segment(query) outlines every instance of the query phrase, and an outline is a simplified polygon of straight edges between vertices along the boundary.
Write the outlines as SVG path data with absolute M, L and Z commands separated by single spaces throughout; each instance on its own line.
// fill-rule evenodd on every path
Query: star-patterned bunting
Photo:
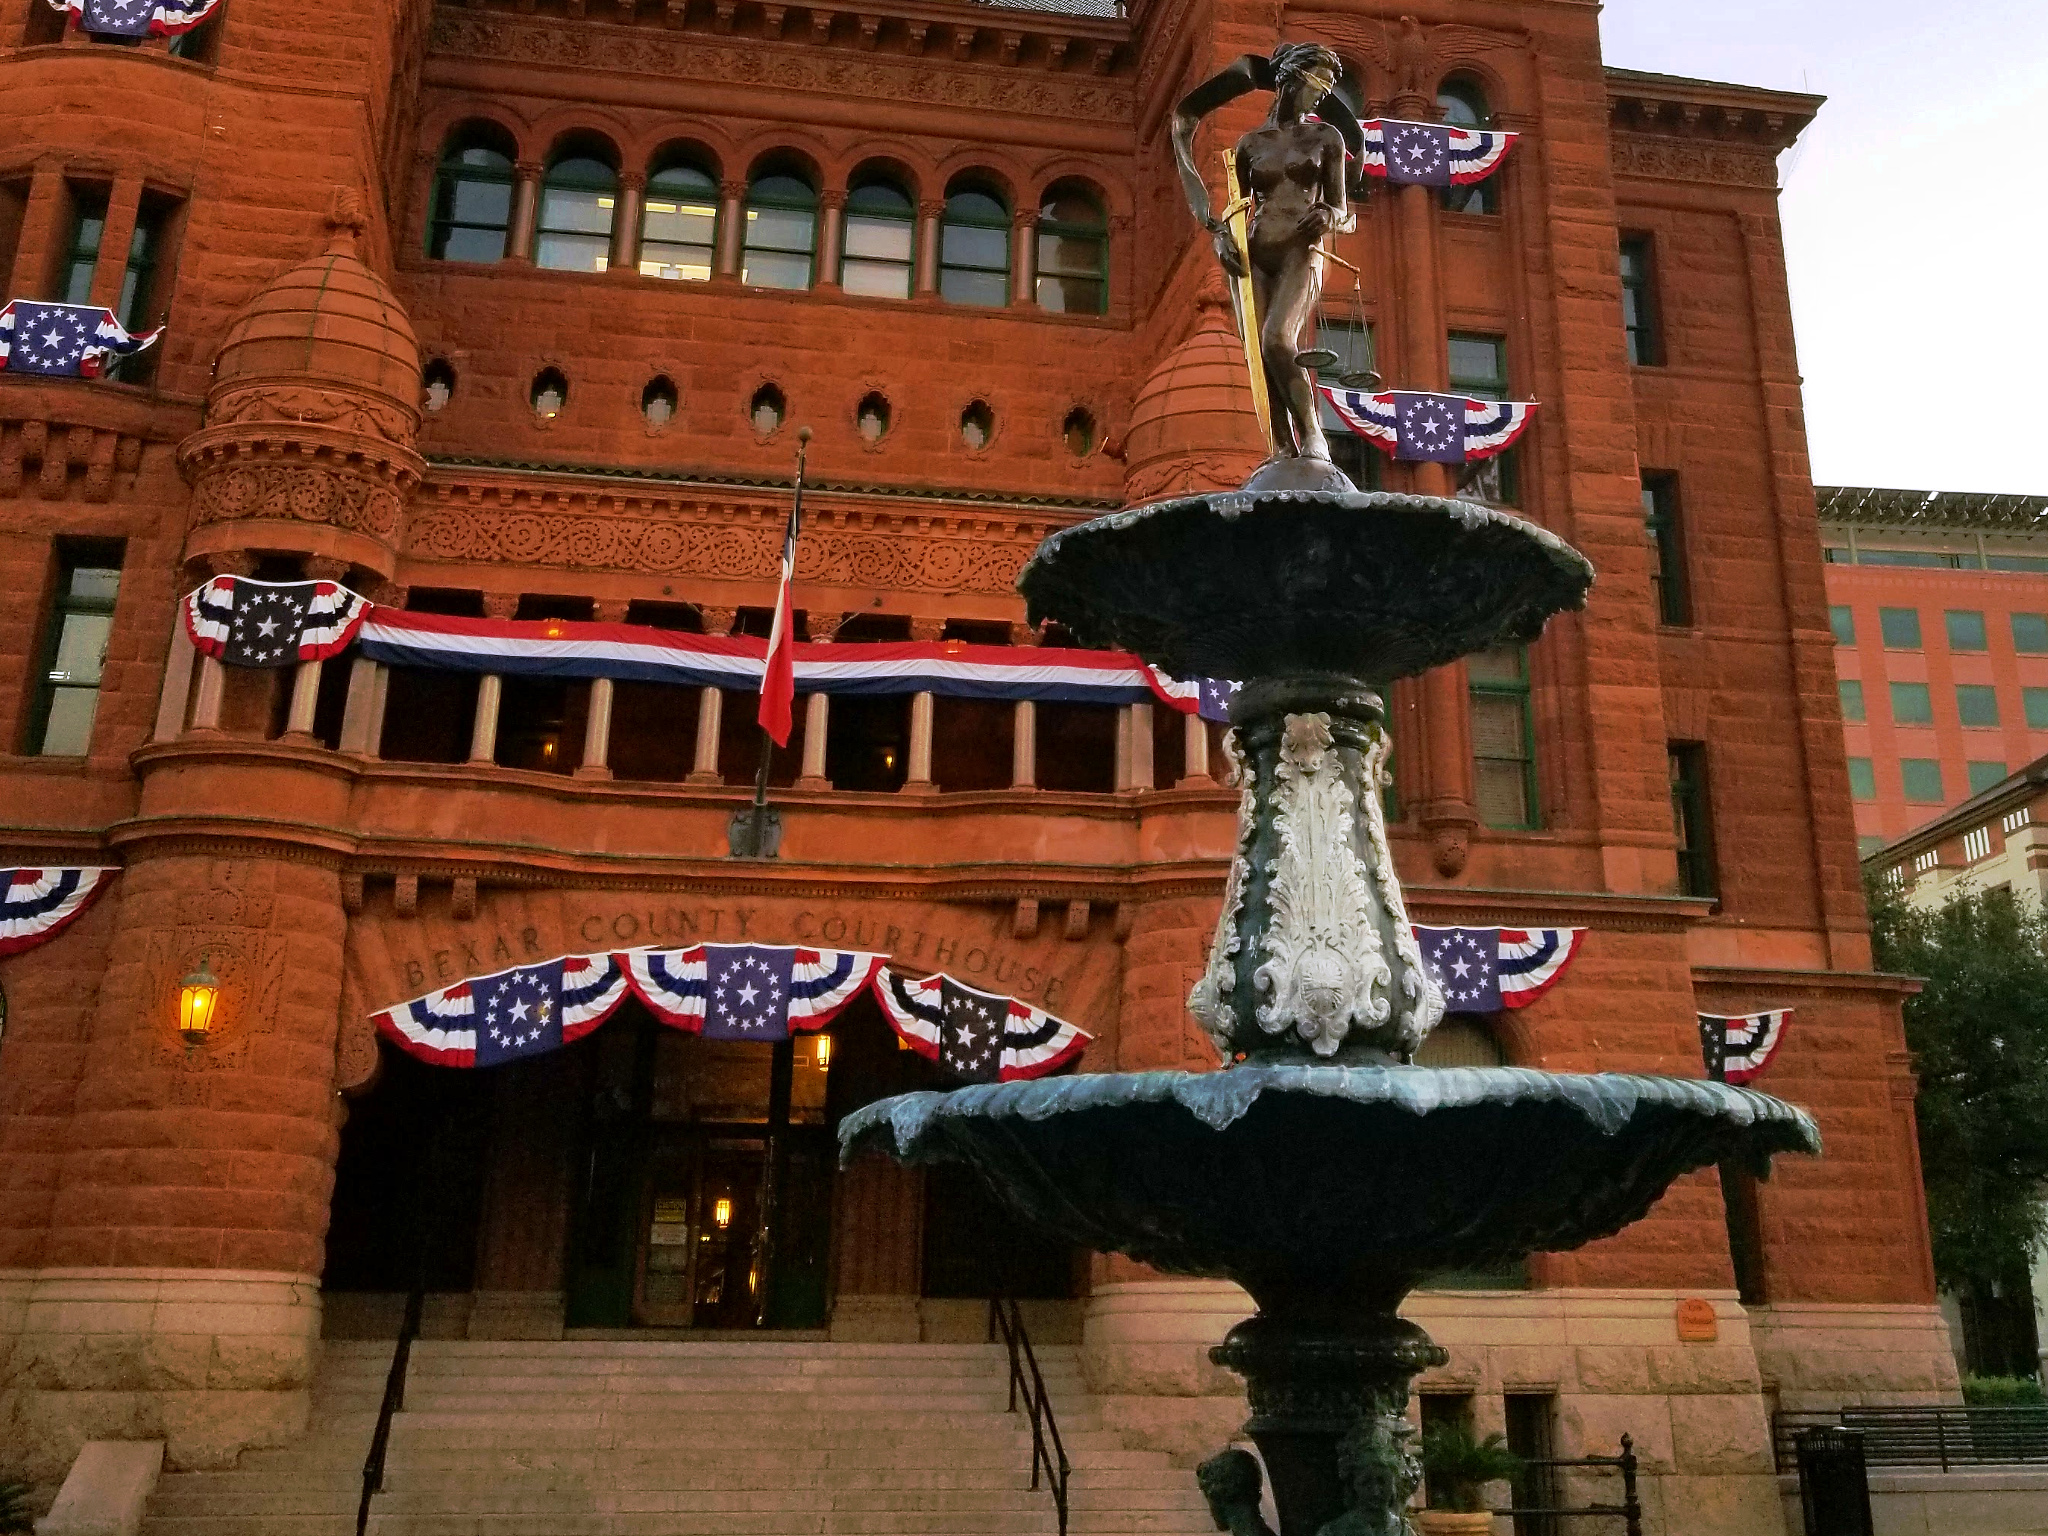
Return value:
M 1496 171 L 1517 138 L 1517 133 L 1393 119 L 1375 119 L 1360 124 L 1364 146 L 1360 163 L 1367 174 L 1395 183 L 1439 187 L 1470 185 L 1485 180 Z
M 980 991 L 943 974 L 916 980 L 905 979 L 884 968 L 875 975 L 875 993 L 892 1027 L 911 1049 L 932 1060 L 956 1080 L 972 1083 L 1035 1078 L 1051 1073 L 1076 1058 L 1092 1037 L 1072 1024 L 1014 998 Z
M 686 949 L 634 949 L 618 954 L 635 994 L 661 1022 L 711 1038 L 779 1041 L 790 1038 L 791 1032 L 822 1029 L 869 984 L 885 957 L 867 952 L 812 949 L 798 946 L 705 944 Z
M 1320 391 L 1347 428 L 1401 461 L 1461 464 L 1498 455 L 1520 437 L 1534 419 L 1536 402 L 1486 401 L 1461 395 L 1411 391 L 1366 392 L 1319 384 Z
M 224 575 L 211 580 L 187 596 L 184 607 L 187 630 L 197 648 L 233 666 L 264 668 L 285 666 L 338 654 L 352 641 L 371 607 L 365 598 L 336 583 L 321 581 L 275 583 Z
M 1179 713 L 1199 715 L 1203 719 L 1224 724 L 1230 723 L 1230 703 L 1243 686 L 1239 681 L 1213 678 L 1182 680 L 1172 678 L 1155 666 L 1148 665 L 1148 672 L 1155 694 Z
M 1710 1079 L 1744 1085 L 1758 1076 L 1769 1064 L 1782 1042 L 1792 1008 L 1779 1008 L 1740 1016 L 1698 1015 L 1704 1064 Z
M 484 1067 L 540 1055 L 582 1038 L 611 1017 L 629 991 L 624 970 L 613 954 L 566 955 L 465 980 L 378 1012 L 372 1021 L 379 1033 L 413 1056 L 439 1066 Z
M 15 299 L 0 309 L 0 367 L 13 372 L 62 377 L 98 378 L 110 357 L 129 355 L 155 342 L 162 328 L 138 336 L 130 334 L 107 308 L 96 306 Z
M 1426 966 L 1443 992 L 1449 1012 L 1491 1012 L 1528 1006 L 1557 983 L 1578 951 L 1586 930 L 1573 928 L 1508 928 L 1434 927 L 1418 925 L 1413 929 Z
M 51 0 L 54 9 L 76 15 L 80 28 L 90 35 L 131 37 L 179 35 L 198 26 L 214 12 L 221 0 L 140 0 Z

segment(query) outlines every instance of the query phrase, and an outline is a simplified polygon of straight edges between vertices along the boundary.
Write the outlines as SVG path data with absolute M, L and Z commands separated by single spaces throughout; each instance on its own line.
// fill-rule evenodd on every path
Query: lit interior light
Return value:
M 220 981 L 209 969 L 206 956 L 202 955 L 199 967 L 182 979 L 179 997 L 179 1030 L 189 1048 L 204 1044 L 216 1022 L 220 996 Z
M 726 1197 L 720 1197 L 715 1201 L 713 1213 L 714 1224 L 721 1230 L 728 1228 L 732 1218 L 732 1201 Z
M 832 1055 L 832 1038 L 829 1034 L 819 1033 L 813 1036 L 813 1054 L 816 1067 L 821 1071 L 829 1069 Z

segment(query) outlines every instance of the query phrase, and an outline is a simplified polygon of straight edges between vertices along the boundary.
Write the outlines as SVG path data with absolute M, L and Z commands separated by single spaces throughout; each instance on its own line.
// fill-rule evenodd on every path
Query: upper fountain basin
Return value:
M 1007 1206 L 1040 1228 L 1090 1249 L 1121 1252 L 1167 1272 L 1233 1278 L 1259 1296 L 1316 1285 L 1400 1291 L 1430 1273 L 1475 1268 L 1609 1236 L 1643 1216 L 1677 1176 L 1727 1160 L 1764 1172 L 1776 1152 L 1819 1152 L 1818 1130 L 1802 1111 L 1755 1091 L 1710 1081 L 1611 1074 L 1553 1074 L 1527 1069 L 1243 1065 L 1216 1071 L 1082 1075 L 905 1095 L 874 1103 L 841 1122 L 842 1157 L 873 1148 L 909 1164 L 957 1160 L 976 1169 Z
M 1048 536 L 1017 579 L 1033 622 L 1056 619 L 1085 644 L 1126 649 L 1177 677 L 1253 678 L 1335 673 L 1382 683 L 1497 646 L 1534 640 L 1552 613 L 1581 606 L 1594 575 L 1591 563 L 1564 541 L 1526 521 L 1467 501 L 1383 492 L 1224 492 L 1161 501 L 1094 519 Z

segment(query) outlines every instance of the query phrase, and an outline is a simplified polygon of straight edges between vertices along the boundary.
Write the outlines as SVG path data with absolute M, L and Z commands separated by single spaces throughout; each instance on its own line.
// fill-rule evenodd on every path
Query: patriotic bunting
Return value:
M 1556 984 L 1577 952 L 1586 930 L 1575 928 L 1497 928 L 1433 927 L 1418 925 L 1413 928 L 1426 965 L 1443 992 L 1449 1012 L 1487 1012 L 1527 1007 Z
M 1487 401 L 1458 395 L 1410 391 L 1363 392 L 1330 385 L 1317 387 L 1346 426 L 1400 461 L 1460 464 L 1497 455 L 1515 442 L 1528 428 L 1538 407 L 1536 402 Z
M 371 606 L 367 599 L 336 583 L 327 581 L 276 583 L 223 574 L 189 593 L 182 606 L 187 631 L 199 651 L 239 667 L 271 668 L 324 659 L 344 650 L 355 638 Z
M 1464 128 L 1446 124 L 1374 118 L 1361 124 L 1364 142 L 1361 164 L 1366 173 L 1393 183 L 1441 187 L 1474 184 L 1485 180 L 1498 168 L 1519 135 L 1515 133 Z
M 175 35 L 190 31 L 208 18 L 218 6 L 220 0 L 202 0 L 194 5 L 183 5 L 174 0 L 52 0 L 53 9 L 76 14 L 80 28 L 92 36 L 134 37 Z
M 118 867 L 41 868 L 39 867 L 0 868 L 0 958 L 28 950 L 53 937 L 86 910 L 118 871 Z
M 1178 712 L 1222 724 L 1230 724 L 1229 703 L 1242 686 L 1238 681 L 1208 678 L 1185 680 L 1173 679 L 1158 668 L 1147 664 L 1148 678 L 1159 700 Z
M 821 1030 L 874 979 L 887 957 L 873 953 L 778 946 L 706 944 L 686 949 L 636 949 L 619 954 L 633 992 L 661 1022 L 714 1039 L 785 1040 L 794 1032 Z
M 607 953 L 565 956 L 460 982 L 372 1015 L 377 1030 L 413 1056 L 438 1066 L 485 1067 L 544 1054 L 589 1034 L 613 1014 L 628 993 L 626 973 L 616 956 Z
M 980 991 L 941 973 L 917 981 L 900 977 L 885 967 L 876 973 L 874 991 L 890 1023 L 904 1043 L 966 1083 L 985 1083 L 1042 1077 L 1073 1060 L 1092 1037 L 1074 1025 L 1014 998 Z
M 1780 1046 L 1792 1011 L 1790 1007 L 1737 1016 L 1698 1014 L 1704 1061 L 1709 1078 L 1739 1085 L 1749 1083 L 1767 1067 Z
M 151 345 L 162 335 L 162 326 L 141 335 L 130 335 L 111 310 L 98 306 L 14 299 L 0 310 L 0 369 L 47 376 L 97 378 L 103 373 L 109 358 L 130 355 Z

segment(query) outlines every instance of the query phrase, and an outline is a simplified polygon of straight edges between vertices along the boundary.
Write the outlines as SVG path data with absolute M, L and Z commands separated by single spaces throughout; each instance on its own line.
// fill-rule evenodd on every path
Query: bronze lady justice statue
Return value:
M 1173 142 L 1184 188 L 1195 216 L 1213 235 L 1218 260 L 1232 279 L 1232 291 L 1274 453 L 1247 486 L 1280 489 L 1353 489 L 1333 464 L 1320 421 L 1311 365 L 1325 359 L 1314 350 L 1324 264 L 1321 240 L 1355 225 L 1347 197 L 1346 149 L 1362 150 L 1362 133 L 1350 109 L 1332 92 L 1342 64 L 1333 51 L 1317 43 L 1284 44 L 1269 58 L 1246 55 L 1188 94 L 1175 110 Z M 1272 91 L 1275 100 L 1266 123 L 1241 138 L 1228 157 L 1232 203 L 1220 217 L 1212 211 L 1207 188 L 1192 159 L 1193 137 L 1203 117 L 1254 89 Z

